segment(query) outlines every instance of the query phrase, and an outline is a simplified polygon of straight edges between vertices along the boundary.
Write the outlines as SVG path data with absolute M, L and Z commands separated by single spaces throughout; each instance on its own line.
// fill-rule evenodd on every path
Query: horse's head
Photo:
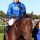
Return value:
M 32 32 L 32 20 L 29 18 L 25 18 L 22 22 L 22 28 L 23 26 L 25 30 L 26 27 L 26 31 Z

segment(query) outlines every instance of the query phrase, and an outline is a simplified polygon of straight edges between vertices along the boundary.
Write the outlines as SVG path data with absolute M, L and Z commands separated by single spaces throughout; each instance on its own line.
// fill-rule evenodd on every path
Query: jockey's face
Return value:
M 12 0 L 16 3 L 20 1 L 18 0 Z

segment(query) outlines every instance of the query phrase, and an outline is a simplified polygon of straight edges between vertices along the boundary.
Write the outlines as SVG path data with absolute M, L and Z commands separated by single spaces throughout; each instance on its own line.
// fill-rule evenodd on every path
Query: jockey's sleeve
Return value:
M 7 13 L 7 16 L 10 17 L 12 16 L 11 9 L 12 7 L 10 3 Z
M 26 9 L 24 4 L 22 4 L 21 7 L 22 7 L 21 10 L 22 15 L 25 14 L 26 14 Z

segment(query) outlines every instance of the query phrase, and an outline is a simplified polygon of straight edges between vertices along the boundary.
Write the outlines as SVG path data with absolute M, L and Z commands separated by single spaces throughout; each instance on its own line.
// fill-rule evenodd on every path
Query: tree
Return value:
M 2 11 L 0 11 L 0 17 L 4 18 L 8 16 Z

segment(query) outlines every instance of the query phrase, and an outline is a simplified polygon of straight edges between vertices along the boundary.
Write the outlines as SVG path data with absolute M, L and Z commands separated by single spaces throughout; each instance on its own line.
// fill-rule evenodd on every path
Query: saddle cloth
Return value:
M 8 22 L 8 25 L 11 26 L 14 24 L 17 19 L 12 18 L 12 20 L 11 18 Z

